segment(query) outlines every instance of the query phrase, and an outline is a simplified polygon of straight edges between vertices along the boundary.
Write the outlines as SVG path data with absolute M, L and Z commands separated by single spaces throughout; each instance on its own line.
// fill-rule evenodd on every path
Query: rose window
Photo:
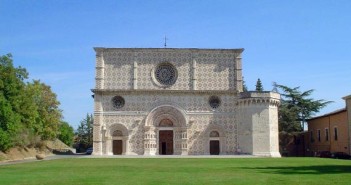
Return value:
M 211 96 L 209 100 L 209 105 L 210 103 L 211 108 L 215 109 L 219 107 L 221 103 L 220 99 L 218 98 L 220 97 L 215 96 Z
M 177 78 L 177 71 L 175 67 L 172 64 L 168 63 L 163 63 L 159 65 L 158 65 L 155 71 L 155 75 L 156 79 L 160 84 L 165 85 L 172 85 L 176 82 Z
M 125 103 L 125 101 L 123 97 L 119 96 L 115 96 L 112 100 L 113 106 L 114 108 L 119 109 L 123 107 Z

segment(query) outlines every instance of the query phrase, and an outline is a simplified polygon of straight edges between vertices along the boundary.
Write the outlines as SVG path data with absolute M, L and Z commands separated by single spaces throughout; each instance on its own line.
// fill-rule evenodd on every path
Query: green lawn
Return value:
M 93 184 L 171 184 L 269 184 L 274 184 L 285 185 L 292 184 L 296 185 L 301 184 L 329 184 L 351 184 L 351 160 L 343 160 L 312 158 L 281 158 L 277 159 L 269 158 L 234 158 L 230 159 L 226 158 L 221 159 L 217 158 L 208 159 L 200 158 L 193 158 L 189 159 L 183 158 L 176 159 L 156 158 L 136 158 L 132 159 L 118 158 L 77 158 L 73 159 L 68 159 L 52 160 L 0 166 L 0 184 Z

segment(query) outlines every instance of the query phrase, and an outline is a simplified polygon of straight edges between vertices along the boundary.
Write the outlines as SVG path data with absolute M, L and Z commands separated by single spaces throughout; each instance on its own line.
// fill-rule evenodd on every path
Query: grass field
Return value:
M 209 159 L 201 158 L 173 158 L 169 159 L 165 158 L 135 158 L 131 159 L 121 158 L 76 158 L 74 159 L 64 159 L 33 162 L 0 166 L 0 184 L 94 184 L 193 184 L 274 184 L 285 185 L 292 184 L 296 185 L 301 184 L 329 184 L 351 184 L 351 160 L 343 160 L 312 158 L 281 158 L 277 159 L 267 158 L 213 158 Z

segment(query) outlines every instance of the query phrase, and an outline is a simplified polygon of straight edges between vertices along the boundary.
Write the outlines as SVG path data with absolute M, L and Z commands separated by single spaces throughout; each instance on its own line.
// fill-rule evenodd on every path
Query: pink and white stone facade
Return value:
M 280 95 L 272 92 L 242 92 L 242 73 L 241 56 L 244 49 L 185 49 L 163 48 L 94 48 L 96 52 L 96 85 L 94 89 L 94 150 L 93 155 L 114 155 L 114 140 L 122 140 L 122 155 L 161 155 L 162 147 L 167 146 L 160 143 L 159 133 L 164 130 L 173 131 L 172 155 L 207 155 L 214 151 L 209 141 L 217 141 L 220 155 L 252 154 L 253 155 L 279 157 L 278 140 L 278 120 L 277 107 L 279 103 Z M 210 137 L 210 132 L 220 133 L 218 137 Z M 121 134 L 117 136 L 113 134 L 117 130 Z

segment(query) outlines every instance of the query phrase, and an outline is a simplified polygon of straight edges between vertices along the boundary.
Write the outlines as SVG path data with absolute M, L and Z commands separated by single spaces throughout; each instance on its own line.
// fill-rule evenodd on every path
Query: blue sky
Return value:
M 273 81 L 292 87 L 301 86 L 302 90 L 315 89 L 313 98 L 335 101 L 318 114 L 323 114 L 345 106 L 341 97 L 351 94 L 351 1 L 347 0 L 330 1 L 332 0 L 304 1 L 259 0 L 255 1 L 223 0 L 214 1 L 204 0 L 180 0 L 168 1 L 164 0 L 142 1 L 127 0 L 113 1 L 90 1 L 38 0 L 34 1 L 0 0 L 0 54 L 13 53 L 15 66 L 24 66 L 29 72 L 32 79 L 39 79 L 50 86 L 58 96 L 65 120 L 76 128 L 85 115 L 93 112 L 93 102 L 91 90 L 94 86 L 95 54 L 92 47 L 163 47 L 163 38 L 165 34 L 168 38 L 167 46 L 173 48 L 245 48 L 243 56 L 243 72 L 248 89 L 254 89 L 257 78 L 262 79 L 264 90 L 271 90 Z

